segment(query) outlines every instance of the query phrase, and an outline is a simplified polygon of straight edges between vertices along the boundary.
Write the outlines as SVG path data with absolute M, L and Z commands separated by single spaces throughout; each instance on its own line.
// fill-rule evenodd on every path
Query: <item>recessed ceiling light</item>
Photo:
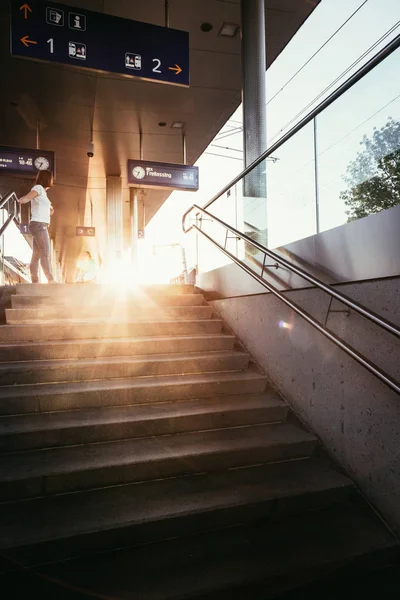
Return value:
M 200 27 L 200 29 L 204 32 L 209 32 L 213 29 L 213 25 L 211 23 L 207 22 L 203 22 Z
M 157 124 L 161 127 L 164 127 L 168 124 L 165 122 L 160 122 Z
M 174 121 L 171 126 L 173 128 L 182 129 L 184 127 L 185 123 L 180 121 Z
M 219 36 L 230 37 L 235 37 L 240 28 L 238 24 L 224 22 L 222 25 L 220 30 L 218 34 Z

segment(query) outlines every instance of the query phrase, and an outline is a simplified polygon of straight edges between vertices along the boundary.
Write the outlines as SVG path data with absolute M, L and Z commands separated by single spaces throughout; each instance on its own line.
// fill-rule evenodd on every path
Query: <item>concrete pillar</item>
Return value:
M 106 198 L 107 220 L 107 247 L 106 262 L 110 264 L 122 258 L 123 244 L 123 212 L 122 185 L 120 176 L 107 176 L 106 181 Z
M 245 166 L 249 165 L 265 151 L 267 146 L 266 127 L 266 53 L 265 30 L 265 9 L 264 0 L 241 0 L 241 20 L 242 87 L 243 125 L 244 150 Z M 245 232 L 265 246 L 267 243 L 266 180 L 265 161 L 245 177 L 243 184 L 243 215 Z

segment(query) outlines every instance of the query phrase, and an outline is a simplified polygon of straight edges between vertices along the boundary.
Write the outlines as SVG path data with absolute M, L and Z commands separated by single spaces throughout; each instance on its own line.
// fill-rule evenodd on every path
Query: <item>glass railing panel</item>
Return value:
M 272 249 L 289 242 L 314 234 L 316 230 L 315 166 L 314 155 L 314 123 L 310 123 L 283 146 L 271 157 L 263 161 L 211 205 L 208 210 L 214 215 L 260 244 Z M 202 229 L 220 244 L 257 271 L 261 271 L 264 255 L 251 244 L 240 239 L 207 217 L 202 217 Z M 216 268 L 229 263 L 229 259 L 200 235 L 198 241 L 199 270 L 204 271 Z
M 239 225 L 238 229 L 244 233 L 253 240 L 264 246 L 268 241 L 267 202 L 267 194 L 266 173 L 265 160 L 248 173 L 241 181 L 236 184 L 237 190 L 237 207 L 238 221 Z M 245 242 L 243 246 L 244 252 L 244 259 L 250 263 L 259 261 L 259 252 L 250 244 Z
M 392 207 L 400 203 L 400 48 L 394 52 L 316 118 L 318 199 L 319 207 L 320 232 Z
M 266 162 L 267 200 L 267 242 L 270 249 L 313 235 L 316 231 L 316 205 L 314 137 L 314 125 L 312 121 L 302 129 L 277 150 Z
M 240 229 L 242 224 L 239 221 L 240 212 L 238 209 L 237 186 L 233 186 L 224 194 L 213 203 L 209 209 L 211 213 L 232 227 Z M 219 244 L 233 254 L 237 255 L 239 244 L 234 235 L 230 233 L 223 227 L 214 220 L 205 215 L 197 215 L 197 224 L 202 230 Z M 197 239 L 199 272 L 206 271 L 229 264 L 231 260 L 203 236 L 199 234 Z M 195 211 L 192 211 L 191 218 L 195 218 Z

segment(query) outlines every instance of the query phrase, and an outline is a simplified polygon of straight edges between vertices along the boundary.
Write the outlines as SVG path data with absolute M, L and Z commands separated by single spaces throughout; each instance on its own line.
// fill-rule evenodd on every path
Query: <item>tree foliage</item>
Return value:
M 373 214 L 400 204 L 400 122 L 390 118 L 380 130 L 375 128 L 371 138 L 364 135 L 360 144 L 363 149 L 357 153 L 355 160 L 350 163 L 343 178 L 347 186 L 347 190 L 340 193 L 340 197 L 348 208 L 347 212 L 349 222 Z

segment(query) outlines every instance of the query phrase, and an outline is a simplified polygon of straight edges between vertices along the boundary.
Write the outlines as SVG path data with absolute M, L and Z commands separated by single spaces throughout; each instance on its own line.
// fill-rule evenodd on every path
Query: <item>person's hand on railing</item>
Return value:
M 27 194 L 25 195 L 20 198 L 17 198 L 17 202 L 20 204 L 24 204 L 29 202 L 38 196 L 38 192 L 33 190 L 32 190 Z

